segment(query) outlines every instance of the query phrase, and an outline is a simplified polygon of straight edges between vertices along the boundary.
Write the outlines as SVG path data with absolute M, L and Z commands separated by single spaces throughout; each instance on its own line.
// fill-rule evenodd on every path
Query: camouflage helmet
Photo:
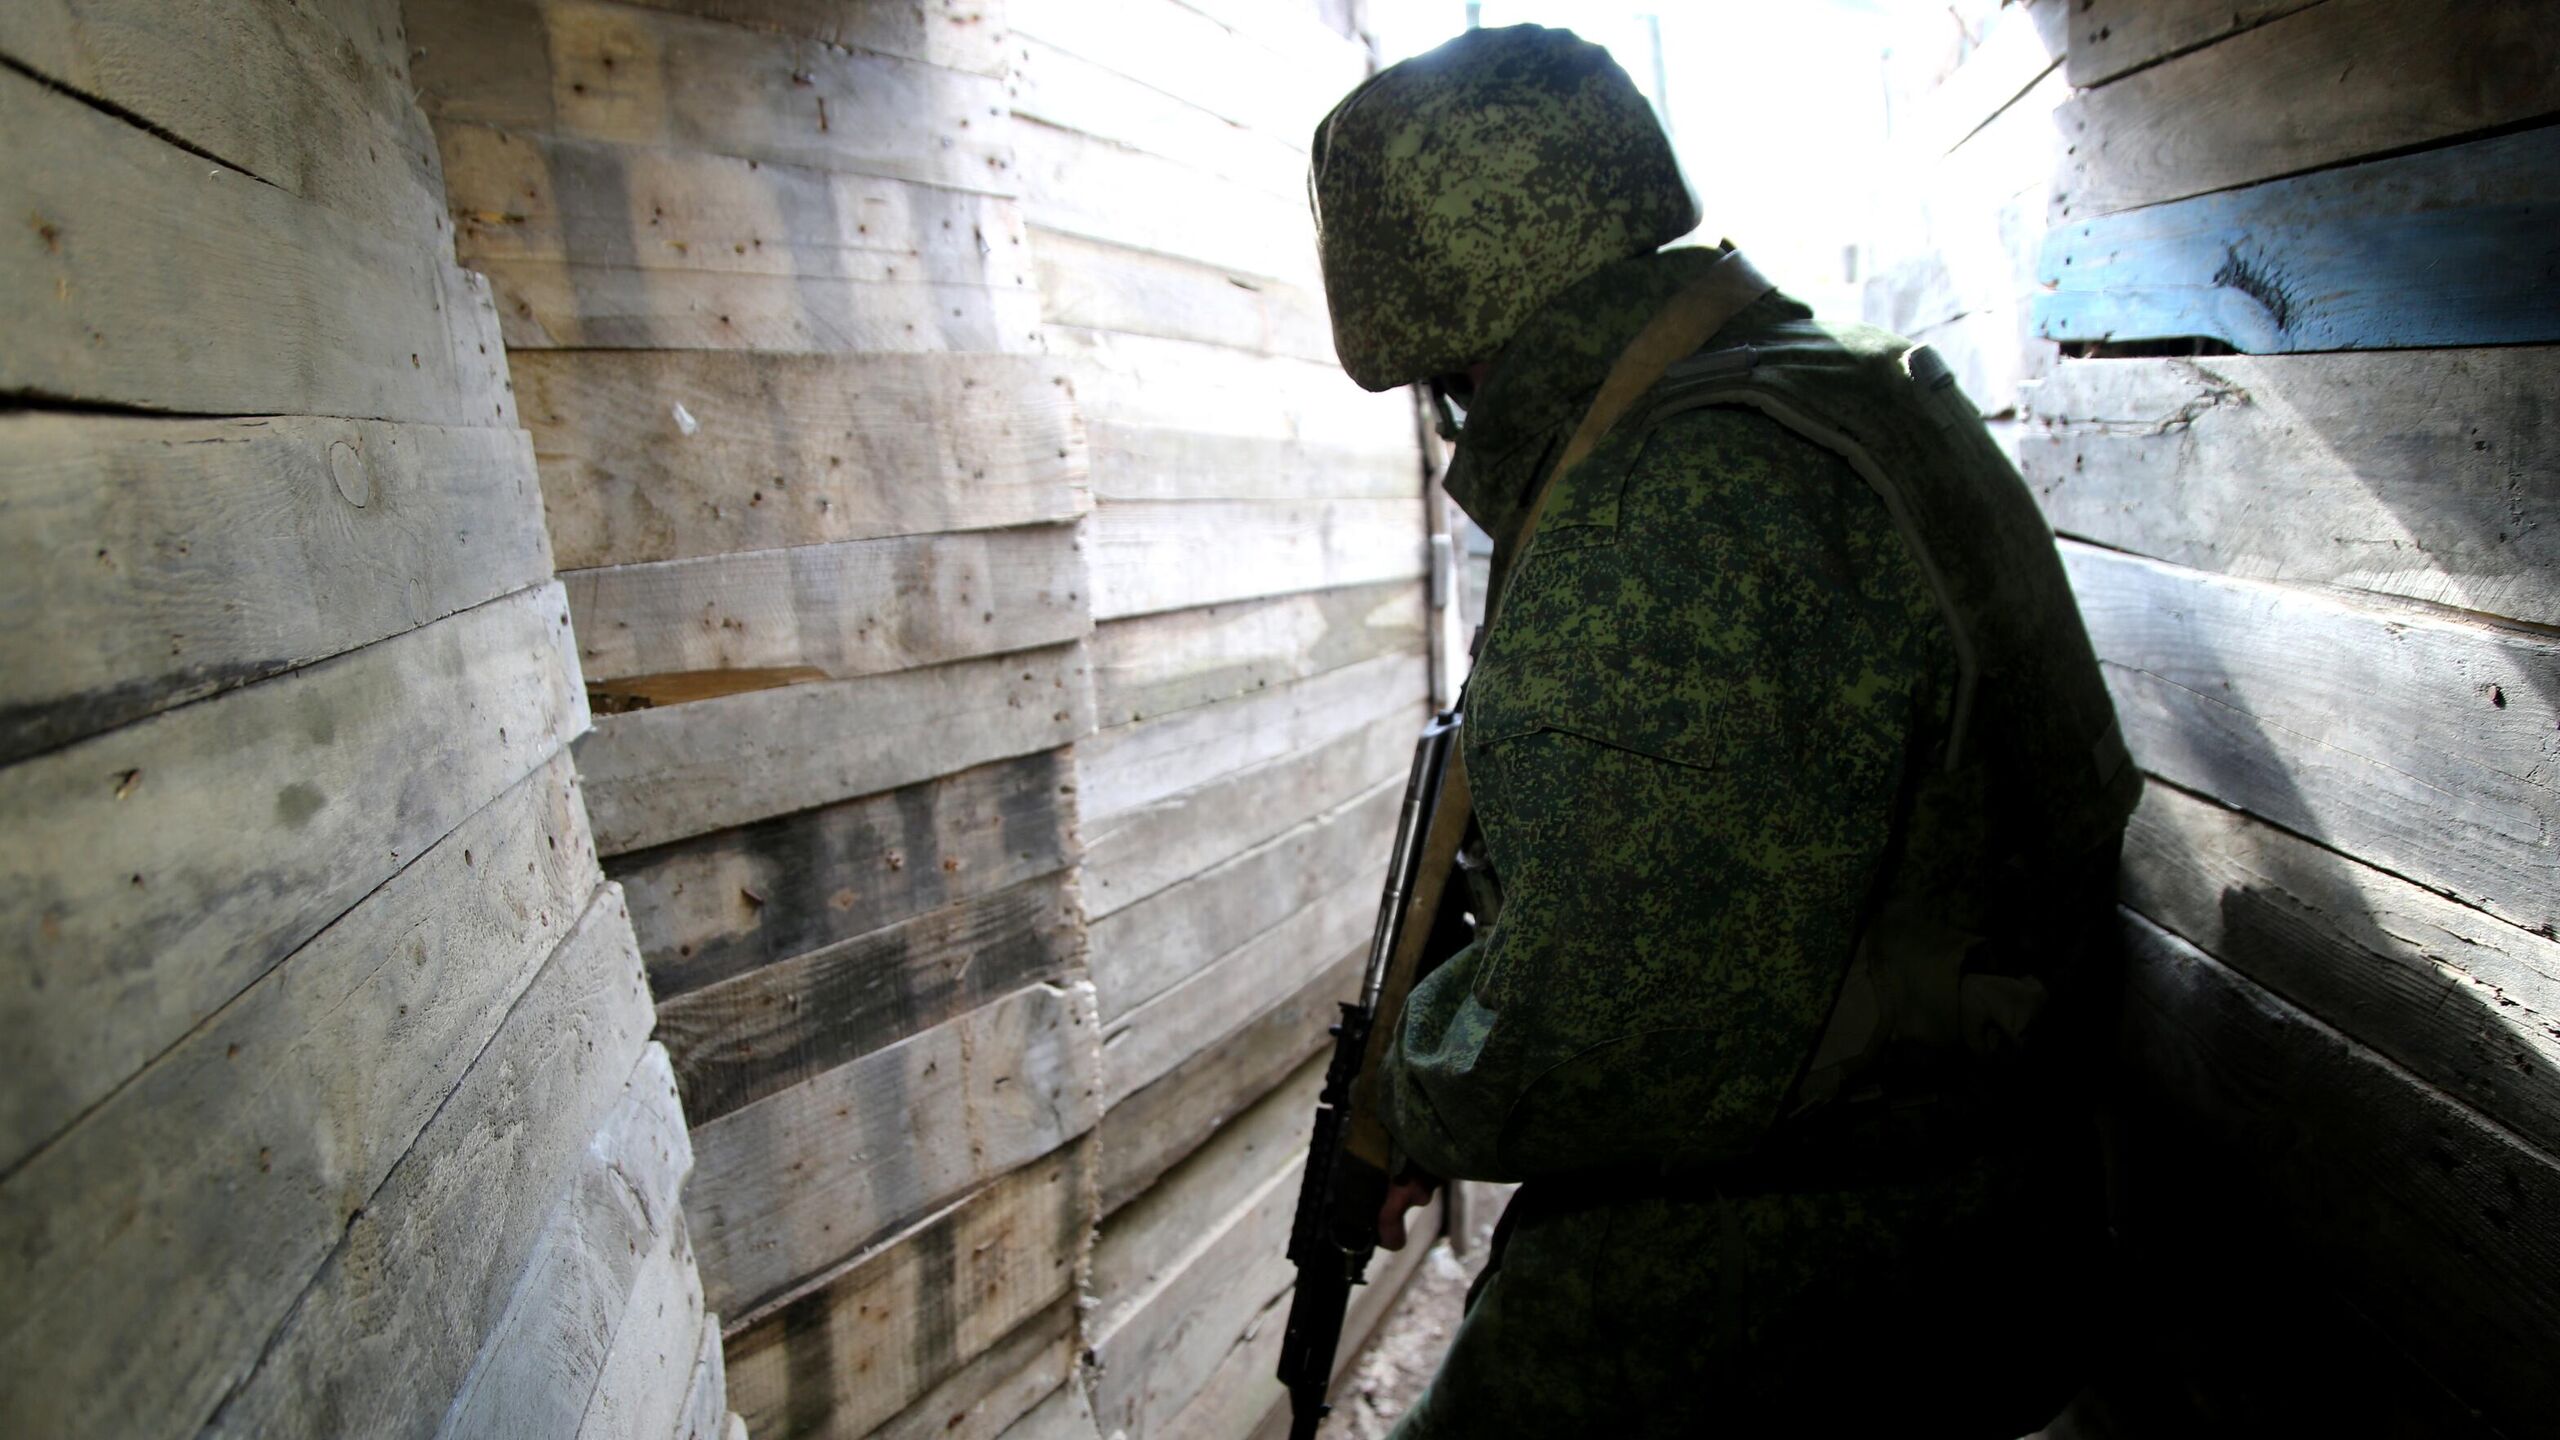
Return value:
M 1536 309 L 1601 266 L 1656 248 L 1696 227 L 1699 210 L 1659 123 L 1632 81 L 1606 50 L 1561 29 L 1521 25 L 1473 32 L 1376 74 L 1346 96 L 1319 125 L 1313 137 L 1310 182 L 1323 275 L 1339 359 L 1353 380 L 1373 392 L 1451 372 L 1490 358 Z

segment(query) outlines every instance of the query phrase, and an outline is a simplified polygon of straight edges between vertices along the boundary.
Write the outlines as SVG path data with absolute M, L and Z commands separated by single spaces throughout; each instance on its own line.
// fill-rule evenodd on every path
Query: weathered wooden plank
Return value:
M 667 1238 L 642 1264 L 641 1275 L 583 1417 L 574 1433 L 578 1440 L 620 1440 L 624 1437 L 673 1436 L 679 1428 L 705 1325 L 701 1287 L 679 1213 L 671 1214 Z M 525 1433 L 514 1427 L 497 1433 L 511 1435 Z
M 674 1055 L 687 1116 L 697 1126 L 1037 982 L 1064 982 L 1083 945 L 1069 876 L 1060 872 L 950 906 L 686 993 L 660 1004 L 658 1034 Z
M 416 76 L 430 117 L 568 138 L 698 151 L 998 193 L 1014 188 L 1000 79 L 675 13 L 591 0 L 421 0 L 408 9 Z
M 546 758 L 585 723 L 559 590 L 547 587 L 514 595 L 339 658 L 199 704 L 180 708 L 0 770 L 0 899 L 14 929 L 0 977 L 0 1045 L 12 1058 L 12 1082 L 0 1096 L 0 1172 L 8 1169 Z
M 1311 215 L 1303 197 L 1285 197 L 1159 156 L 1023 118 L 1013 125 L 1011 135 L 1026 221 L 1046 230 L 1164 254 L 1312 289 L 1320 287 Z
M 640 1309 L 680 1256 L 688 1282 L 691 1268 L 677 1199 L 693 1158 L 666 1053 L 651 1043 L 626 1086 L 622 1103 L 585 1149 L 583 1165 L 550 1215 L 505 1314 L 480 1348 L 479 1358 L 437 1432 L 441 1440 L 510 1435 L 572 1436 L 600 1399 L 599 1384 Z M 693 1326 L 700 1328 L 697 1294 Z
M 1406 580 L 1332 589 L 1108 622 L 1097 629 L 1091 647 L 1098 724 L 1110 727 L 1259 692 L 1386 654 L 1420 652 L 1426 648 L 1424 588 Z
M 1305 131 L 1280 135 L 1248 129 L 1165 91 L 1035 37 L 1017 34 L 1009 43 L 1014 59 L 1009 75 L 1013 115 L 1160 156 L 1285 199 L 1304 201 L 1308 161 Z M 1227 46 L 1229 63 L 1239 46 Z
M 2061 64 L 2061 56 L 2040 35 L 2036 18 L 2025 5 L 2005 5 L 1994 12 L 1966 49 L 1961 62 L 1938 82 L 1908 103 L 1889 107 L 1890 138 L 1897 151 L 1914 158 L 1943 156 L 1957 148 L 2031 91 Z
M 2560 388 L 2560 348 L 2522 348 L 2398 354 L 2079 361 L 2063 365 L 2033 392 L 2019 462 L 2056 530 L 2196 569 L 2386 592 L 2542 624 L 2560 624 Z
M 1229 1213 L 1194 1217 L 1206 1231 L 1182 1257 L 1189 1262 L 1158 1280 L 1116 1327 L 1100 1331 L 1090 1345 L 1100 1364 L 1094 1387 L 1094 1414 L 1104 1430 L 1138 1440 L 1175 1434 L 1172 1418 L 1196 1395 L 1264 1308 L 1288 1291 L 1294 1271 L 1284 1252 L 1305 1156 L 1290 1155 Z
M 2256 1190 L 2281 1218 L 2287 1243 L 2306 1251 L 2327 1281 L 2494 1421 L 2530 1431 L 2550 1413 L 2556 1383 L 2540 1340 L 2560 1318 L 2560 1173 L 2550 1158 L 2411 1077 L 2371 1051 L 2229 971 L 2211 957 L 2136 919 L 2129 919 L 2131 1058 L 2143 1080 L 2219 1156 L 2221 1184 Z
M 2408 3 L 2404 0 L 2326 0 L 2174 60 L 2080 95 L 2060 113 L 2070 147 L 2056 181 L 2055 221 L 2082 220 L 2521 122 L 2560 111 L 2560 43 L 2539 0 Z
M 421 246 L 442 242 L 444 214 L 427 124 L 410 97 L 403 39 L 383 7 L 311 7 L 268 0 L 224 0 L 176 6 L 145 0 L 25 0 L 0 9 L 0 53 L 20 67 L 141 120 L 236 169 Z
M 616 854 L 913 783 L 982 763 L 1063 745 L 1090 730 L 1091 696 L 1081 644 L 839 682 L 792 685 L 601 718 L 577 751 L 602 852 Z
M 1033 37 L 1230 121 L 1303 147 L 1321 115 L 1368 72 L 1363 48 L 1300 17 L 1265 13 L 1276 7 L 1253 4 L 1226 7 L 1212 17 L 1199 6 L 1144 0 L 1097 9 L 1069 0 L 1007 0 L 1006 20 L 1017 35 Z
M 846 4 L 844 0 L 629 0 L 633 3 L 811 39 L 833 46 L 902 57 L 952 69 L 999 76 L 1006 70 L 1001 8 L 978 0 L 929 0 L 923 4 Z
M 663 1005 L 686 992 L 1066 868 L 1076 856 L 1066 754 L 1050 751 L 964 770 L 959 773 L 618 858 L 608 872 L 625 885 L 652 987 Z
M 588 346 L 835 351 L 1035 350 L 1039 311 L 1022 223 L 1010 199 L 881 178 L 697 152 L 529 135 L 449 121 L 439 133 L 462 261 L 489 274 L 510 347 Z
M 705 1123 L 694 1134 L 699 1167 L 686 1196 L 710 1307 L 733 1316 L 767 1303 L 1007 1170 L 1050 1152 L 1088 1130 L 1099 1112 L 1089 1000 L 1057 987 L 1036 985 Z
M 705 1314 L 699 1322 L 693 1366 L 678 1424 L 672 1434 L 672 1440 L 720 1440 L 727 1428 L 726 1387 L 721 1328 L 717 1315 Z
M 1276 1378 L 1290 1295 L 1276 1297 L 1244 1327 L 1234 1346 L 1164 1433 L 1186 1437 L 1248 1437 L 1252 1440 L 1285 1440 L 1290 1419 L 1285 1395 Z M 1367 1283 L 1352 1292 L 1332 1376 L 1337 1387 L 1373 1338 L 1430 1252 L 1428 1242 L 1415 1242 L 1401 1252 L 1380 1252 L 1372 1258 Z M 1439 1230 L 1446 1199 L 1436 1199 L 1409 1218 L 1413 1235 L 1428 1236 Z
M 1306 590 L 1421 577 L 1427 569 L 1423 503 L 1418 498 L 1377 500 L 1120 502 L 1100 505 L 1087 526 L 1094 615 L 1108 619 Z M 1166 555 L 1216 555 L 1216 564 L 1166 565 Z
M 0 417 L 0 611 L 14 618 L 0 636 L 0 761 L 14 760 L 224 690 L 382 639 L 551 578 L 551 565 L 529 453 L 520 432 L 292 418 L 210 422 L 27 412 Z
M 1031 248 L 1039 284 L 1042 317 L 1050 323 L 1199 342 L 1329 363 L 1336 359 L 1329 320 L 1320 297 L 1297 286 L 1057 231 L 1033 230 Z
M 1423 483 L 1412 404 L 1403 394 L 1371 395 L 1349 382 L 1338 366 L 1190 341 L 1054 325 L 1049 330 L 1092 438 L 1094 490 L 1101 499 L 1309 498 L 1327 496 L 1414 496 Z
M 13 1256 L 12 1303 L 0 1320 L 0 1426 L 19 1434 L 67 1434 L 97 1424 L 126 1433 L 188 1433 L 254 1358 L 338 1240 L 352 1211 L 364 1207 L 588 904 L 594 861 L 566 755 L 560 755 L 461 826 L 0 1180 L 0 1251 Z M 137 1347 L 161 1362 L 134 1368 Z
M 727 1348 L 731 1402 L 757 1436 L 862 1437 L 887 1421 L 1069 1293 L 1091 1220 L 1085 1206 L 1092 1147 L 1072 1146 L 1016 1170 L 732 1330 Z M 963 1294 L 975 1301 L 964 1308 L 943 1302 Z
M 1090 935 L 1091 972 L 1105 1025 L 1195 974 L 1340 886 L 1359 878 L 1375 880 L 1384 875 L 1403 787 L 1390 778 L 1343 806 L 1325 811 L 1277 837 L 1093 924 Z
M 725 352 L 525 352 L 513 356 L 560 566 L 571 569 L 886 536 L 1021 525 L 1075 518 L 1084 508 L 1085 443 L 1062 365 L 1004 356 L 794 356 Z
M 203 1430 L 206 1436 L 288 1440 L 351 1435 L 422 1437 L 431 1435 L 470 1371 L 484 1338 L 497 1327 L 534 1251 L 544 1218 L 586 1162 L 586 1145 L 623 1101 L 646 1043 L 650 1008 L 618 896 L 609 885 L 571 942 L 556 952 L 404 1158 L 371 1194 L 347 1197 L 344 1237 L 287 1319 Z M 191 1433 L 196 1413 L 180 1418 Z
M 1102 1154 L 1101 1209 L 1106 1215 L 1132 1200 L 1218 1129 L 1276 1086 L 1327 1044 L 1327 1027 L 1339 1020 L 1338 1002 L 1357 997 L 1366 944 L 1342 952 L 1314 978 L 1282 1002 L 1252 1017 L 1145 1087 L 1119 1100 L 1105 1115 L 1097 1131 Z
M 1378 878 L 1364 873 L 1331 889 L 1325 895 L 1140 1005 L 1123 1012 L 1102 1028 L 1102 1084 L 1106 1109 L 1157 1080 L 1197 1050 L 1216 1045 L 1223 1033 L 1289 999 L 1323 970 L 1327 960 L 1364 943 L 1377 909 Z
M 1323 1076 L 1324 1062 L 1311 1060 L 1251 1103 L 1134 1200 L 1111 1213 L 1098 1229 L 1085 1286 L 1087 1331 L 1097 1339 L 1112 1335 L 1142 1311 L 1151 1297 L 1195 1262 L 1202 1243 L 1213 1237 L 1219 1222 L 1248 1207 L 1274 1175 L 1301 1169 Z
M 2123 893 L 2126 906 L 2538 1145 L 2560 1154 L 2560 943 L 2513 927 L 2269 826 L 2157 784 L 2149 790 L 2128 834 Z
M 0 348 L 0 393 L 214 414 L 315 414 L 450 424 L 513 424 L 502 351 L 486 289 L 415 234 L 394 235 L 217 165 L 13 70 L 0 75 L 0 131 L 17 138 L 0 167 L 0 210 L 17 217 L 0 268 L 0 310 L 13 318 L 9 345 Z
M 1080 1382 L 1071 1380 L 1053 1389 L 1048 1396 L 1017 1422 L 1001 1432 L 1002 1440 L 1104 1440 L 1092 1414 L 1088 1394 Z
M 1075 1300 L 1062 1298 L 973 1358 L 886 1423 L 870 1432 L 871 1440 L 991 1440 L 1008 1433 L 1060 1386 L 1073 1384 L 1080 1348 Z
M 2439 615 L 2355 606 L 2327 595 L 2213 576 L 2066 543 L 2064 559 L 2133 752 L 2147 770 L 2536 931 L 2560 922 L 2560 853 L 2552 843 L 2560 790 L 2560 640 L 2479 626 Z
M 887 537 L 579 571 L 564 577 L 585 676 L 594 682 L 711 671 L 806 666 L 840 680 L 1073 641 L 1090 631 L 1083 560 L 1074 525 L 1047 525 L 930 536 Z
M 2126 73 L 2306 8 L 2320 0 L 2079 0 L 2072 8 L 2066 59 L 2069 82 L 2078 87 L 2095 87 Z
M 2251 353 L 2551 342 L 2560 334 L 2560 126 L 2332 170 L 2062 226 L 2048 234 L 2039 275 L 2051 292 L 2037 301 L 2038 332 L 2059 342 L 2204 337 Z
M 1428 683 L 1427 666 L 1417 654 L 1388 654 L 1219 705 L 1195 707 L 1136 724 L 1105 730 L 1077 746 L 1079 808 L 1089 827 L 1252 766 L 1348 734 L 1383 716 L 1411 714 L 1423 701 Z
M 1348 731 L 1170 796 L 1087 825 L 1088 847 L 1081 875 L 1088 918 L 1097 921 L 1209 865 L 1281 833 L 1306 809 L 1338 806 L 1375 784 L 1406 775 L 1427 706 L 1412 700 Z

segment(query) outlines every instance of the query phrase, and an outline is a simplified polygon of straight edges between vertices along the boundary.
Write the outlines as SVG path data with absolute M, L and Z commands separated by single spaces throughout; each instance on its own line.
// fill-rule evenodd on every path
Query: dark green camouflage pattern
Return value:
M 1540 304 L 1607 263 L 1654 249 L 1696 227 L 1698 208 L 1651 108 L 1607 51 L 1561 30 L 1523 25 L 1471 32 L 1376 75 L 1346 97 L 1316 129 L 1310 178 L 1326 290 L 1339 358 L 1352 379 L 1373 392 L 1459 370 L 1491 357 Z
M 1448 482 L 1452 495 L 1497 538 L 1498 616 L 1469 685 L 1465 756 L 1501 909 L 1487 932 L 1413 991 L 1381 1079 L 1387 1124 L 1414 1162 L 1442 1176 L 1522 1180 L 1525 1212 L 1433 1387 L 1399 1436 L 1695 1435 L 1784 1415 L 1789 1433 L 1825 1434 L 1889 1420 L 2023 1434 L 2062 1403 L 2076 1334 L 2055 1286 L 2083 1277 L 2098 1232 L 2083 1133 L 2067 1129 L 1994 1151 L 1960 1148 L 1880 1173 L 1764 1182 L 1766 1148 L 1828 1017 L 1864 923 L 1884 896 L 1917 883 L 1972 920 L 1991 912 L 1976 771 L 1944 769 L 1959 664 L 1938 599 L 1877 492 L 1839 455 L 1750 410 L 1706 407 L 1619 428 L 1557 488 L 1526 558 L 1510 554 L 1527 502 L 1625 341 L 1716 254 L 1678 250 L 1614 263 L 1571 287 L 1520 327 L 1475 399 Z M 1737 316 L 1714 345 L 1818 334 L 1796 302 L 1775 294 Z

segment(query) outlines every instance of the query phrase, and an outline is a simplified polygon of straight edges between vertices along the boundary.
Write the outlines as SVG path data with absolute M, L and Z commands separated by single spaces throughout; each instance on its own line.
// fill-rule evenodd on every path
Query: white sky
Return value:
M 1860 307 L 1844 250 L 1868 240 L 1887 128 L 1882 63 L 1890 14 L 1905 0 L 1482 0 L 1480 23 L 1487 27 L 1528 22 L 1564 27 L 1607 47 L 1648 95 L 1656 91 L 1651 17 L 1658 17 L 1666 93 L 1655 97 L 1706 216 L 1696 240 L 1731 239 L 1786 288 L 1834 320 L 1857 320 Z M 1466 28 L 1465 0 L 1373 0 L 1367 17 L 1388 64 L 1432 47 Z

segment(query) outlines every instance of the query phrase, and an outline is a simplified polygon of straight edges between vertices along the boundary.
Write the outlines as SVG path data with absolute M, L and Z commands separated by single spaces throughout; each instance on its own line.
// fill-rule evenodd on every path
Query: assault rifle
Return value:
M 1295 1213 L 1287 1255 L 1297 1270 L 1278 1372 L 1292 1405 L 1291 1440 L 1312 1440 L 1329 1407 L 1326 1397 L 1352 1287 L 1362 1283 L 1377 1243 L 1376 1228 L 1396 1161 L 1374 1097 L 1377 1071 L 1412 986 L 1463 943 L 1465 927 L 1448 883 L 1472 812 L 1464 768 L 1457 752 L 1461 716 L 1449 711 L 1427 725 L 1416 748 L 1358 1001 L 1342 1003 Z

